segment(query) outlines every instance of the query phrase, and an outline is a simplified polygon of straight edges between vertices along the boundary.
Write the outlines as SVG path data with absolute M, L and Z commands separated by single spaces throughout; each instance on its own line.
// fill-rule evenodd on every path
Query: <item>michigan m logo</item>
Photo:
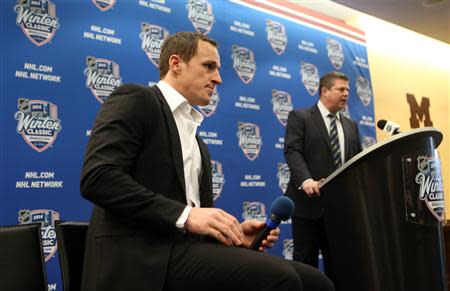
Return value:
M 433 126 L 433 123 L 430 118 L 429 107 L 430 109 L 430 102 L 429 98 L 425 97 L 422 97 L 421 101 L 420 106 L 418 104 L 414 95 L 412 94 L 407 93 L 407 102 L 409 103 L 411 116 L 410 118 L 410 122 L 411 128 L 419 128 L 420 126 L 420 122 L 422 121 L 425 127 L 426 126 Z

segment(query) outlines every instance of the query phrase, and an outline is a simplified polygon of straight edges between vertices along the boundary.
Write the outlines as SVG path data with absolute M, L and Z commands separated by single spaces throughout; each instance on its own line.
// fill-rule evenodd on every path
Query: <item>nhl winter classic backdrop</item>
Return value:
M 83 154 L 97 110 L 112 91 L 122 84 L 131 82 L 151 85 L 158 81 L 158 61 L 161 44 L 167 36 L 179 31 L 199 31 L 218 41 L 222 64 L 223 84 L 217 88 L 210 105 L 198 108 L 206 118 L 197 133 L 209 147 L 212 158 L 214 197 L 217 206 L 225 209 L 240 219 L 265 219 L 271 202 L 284 192 L 290 174 L 283 156 L 284 133 L 288 112 L 294 108 L 307 107 L 317 102 L 319 76 L 334 69 L 350 76 L 350 101 L 345 113 L 358 121 L 363 147 L 375 143 L 373 100 L 367 56 L 363 33 L 343 24 L 276 1 L 130 0 L 2 0 L 0 13 L 2 33 L 1 84 L 1 160 L 0 225 L 42 223 L 42 236 L 50 290 L 61 290 L 54 221 L 58 219 L 84 221 L 89 219 L 91 205 L 80 197 L 79 180 Z M 282 225 L 281 239 L 271 254 L 292 258 L 292 245 L 289 222 Z

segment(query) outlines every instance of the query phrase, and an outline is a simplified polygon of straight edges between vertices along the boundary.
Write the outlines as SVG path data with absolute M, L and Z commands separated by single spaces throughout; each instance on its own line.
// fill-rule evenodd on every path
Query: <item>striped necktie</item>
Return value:
M 330 141 L 332 152 L 334 163 L 336 169 L 340 167 L 342 163 L 341 156 L 340 146 L 338 133 L 336 123 L 336 115 L 330 113 L 328 116 L 331 120 L 330 125 Z

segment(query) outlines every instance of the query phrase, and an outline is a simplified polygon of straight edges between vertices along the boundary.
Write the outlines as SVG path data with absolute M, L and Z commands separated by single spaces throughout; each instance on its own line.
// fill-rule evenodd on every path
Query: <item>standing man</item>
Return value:
M 293 259 L 318 268 L 318 257 L 320 248 L 324 261 L 325 273 L 335 282 L 334 273 L 331 267 L 331 260 L 321 207 L 321 200 L 319 188 L 320 181 L 325 178 L 345 162 L 361 151 L 357 124 L 340 113 L 347 103 L 349 92 L 348 77 L 340 72 L 331 72 L 321 77 L 319 87 L 320 99 L 316 105 L 306 109 L 293 110 L 289 114 L 286 129 L 284 154 L 291 173 L 290 180 L 286 193 L 295 203 L 295 211 L 292 220 L 292 229 L 294 245 Z
M 160 57 L 160 83 L 150 88 L 137 85 L 123 85 L 113 92 L 102 106 L 97 116 L 87 148 L 82 172 L 81 187 L 82 196 L 94 203 L 94 207 L 87 236 L 82 291 L 137 291 L 214 290 L 333 291 L 333 284 L 318 271 L 308 266 L 246 249 L 265 224 L 261 222 L 247 220 L 241 224 L 231 215 L 224 211 L 213 207 L 210 159 L 206 146 L 196 135 L 196 130 L 204 118 L 192 106 L 208 104 L 215 87 L 221 83 L 219 71 L 221 66 L 216 42 L 199 33 L 183 32 L 170 36 L 163 44 Z M 266 247 L 271 247 L 278 238 L 279 228 L 272 231 L 262 244 L 261 251 Z

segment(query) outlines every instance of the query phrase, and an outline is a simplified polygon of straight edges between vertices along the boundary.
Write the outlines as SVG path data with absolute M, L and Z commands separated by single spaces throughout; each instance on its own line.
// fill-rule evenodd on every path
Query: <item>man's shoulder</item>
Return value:
M 295 114 L 302 115 L 307 115 L 314 114 L 318 109 L 316 105 L 313 105 L 313 106 L 305 108 L 300 108 L 294 109 L 292 112 Z
M 151 87 L 140 84 L 134 83 L 126 83 L 128 84 L 124 84 L 117 88 L 114 92 L 116 94 L 128 94 L 132 93 L 151 94 L 157 94 L 159 90 L 156 85 Z

